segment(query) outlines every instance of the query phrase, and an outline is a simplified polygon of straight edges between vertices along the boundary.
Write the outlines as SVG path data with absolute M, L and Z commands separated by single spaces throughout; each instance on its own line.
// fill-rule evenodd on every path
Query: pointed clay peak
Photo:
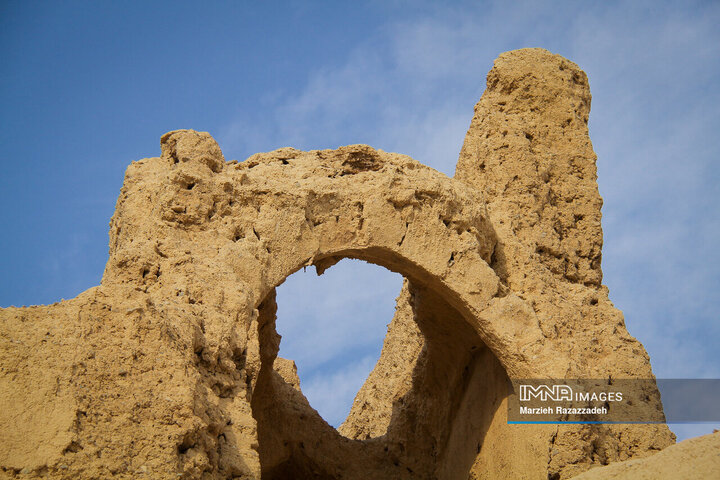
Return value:
M 600 264 L 602 243 L 601 212 L 602 200 L 598 194 L 595 158 L 587 127 L 591 100 L 587 75 L 571 61 L 542 49 L 534 48 L 507 52 L 500 55 L 488 75 L 486 90 L 478 103 L 458 161 L 456 177 L 482 190 L 488 203 L 488 208 L 501 235 L 515 236 L 556 275 L 569 282 L 599 285 L 602 279 Z

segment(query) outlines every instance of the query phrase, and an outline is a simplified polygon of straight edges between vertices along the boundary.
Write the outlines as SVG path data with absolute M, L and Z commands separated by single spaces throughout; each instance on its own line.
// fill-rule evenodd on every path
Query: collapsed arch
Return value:
M 581 376 L 595 378 L 653 378 L 646 351 L 627 331 L 601 282 L 600 259 L 602 240 L 594 154 L 587 135 L 588 88 L 584 73 L 566 59 L 537 48 L 503 54 L 496 62 L 462 148 L 455 181 L 406 157 L 358 145 L 308 153 L 288 148 L 254 156 L 242 163 L 225 161 L 218 145 L 207 132 L 173 131 L 161 137 L 162 156 L 133 162 L 128 168 L 110 228 L 110 256 L 100 286 L 58 305 L 0 311 L 7 326 L 27 333 L 26 342 L 11 344 L 23 374 L 0 386 L 23 410 L 29 429 L 43 433 L 35 438 L 18 438 L 1 463 L 9 473 L 34 464 L 36 474 L 107 476 L 127 470 L 129 451 L 136 466 L 146 462 L 156 476 L 199 478 L 260 478 L 259 452 L 276 440 L 281 457 L 263 464 L 266 476 L 375 478 L 465 478 L 466 457 L 452 457 L 447 452 L 471 453 L 457 431 L 482 432 L 491 417 L 471 471 L 478 479 L 505 476 L 570 477 L 595 465 L 653 453 L 674 441 L 666 426 L 536 427 L 519 431 L 504 424 L 502 404 L 497 409 L 492 372 L 517 378 Z M 432 302 L 456 318 L 495 355 L 467 363 L 470 378 L 454 419 L 422 416 L 422 405 L 433 402 L 433 393 L 412 398 L 392 412 L 407 425 L 374 440 L 353 440 L 321 432 L 311 439 L 303 428 L 258 435 L 257 425 L 275 427 L 261 398 L 272 387 L 272 328 L 274 287 L 297 267 L 332 262 L 333 257 L 371 248 L 383 249 L 428 273 L 432 288 L 420 281 L 407 286 L 405 306 L 429 329 L 443 330 L 452 320 L 433 318 Z M 279 404 L 289 420 L 309 420 L 294 390 L 277 390 Z M 635 404 L 663 411 L 656 388 L 633 392 Z M 12 438 L 18 411 L 11 408 L 0 420 Z M 54 411 L 51 432 L 57 442 L 47 442 L 47 411 Z M 415 378 L 432 378 L 432 357 Z M 173 386 L 173 398 L 159 396 L 158 384 Z M 494 212 L 490 222 L 480 190 L 485 192 Z M 50 331 L 72 342 L 48 342 Z M 411 455 L 415 446 L 426 456 L 416 462 Z M 493 395 L 493 403 L 482 403 L 482 392 Z M 61 457 L 71 470 L 56 470 Z M 35 392 L 31 402 L 23 401 L 25 391 Z M 419 436 L 413 431 L 417 424 L 426 430 Z M 347 435 L 363 439 L 362 430 Z

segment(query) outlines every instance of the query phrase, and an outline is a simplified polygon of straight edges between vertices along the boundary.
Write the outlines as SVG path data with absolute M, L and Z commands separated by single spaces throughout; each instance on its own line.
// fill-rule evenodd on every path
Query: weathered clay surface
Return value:
M 720 432 L 699 437 L 689 439 L 668 447 L 662 451 L 650 457 L 629 460 L 598 468 L 593 469 L 576 477 L 577 480 L 620 480 L 624 479 L 643 480 L 654 480 L 666 478 L 681 479 L 713 479 L 718 478 L 720 470 Z
M 647 353 L 625 328 L 622 314 L 613 307 L 601 282 L 600 200 L 595 179 L 595 161 L 587 131 L 590 96 L 586 77 L 575 64 L 538 48 L 502 54 L 488 77 L 488 87 L 477 107 L 453 180 L 404 156 L 361 145 L 307 152 L 287 148 L 252 156 L 244 162 L 226 162 L 211 135 L 188 130 L 171 132 L 161 137 L 162 156 L 134 162 L 128 169 L 110 228 L 110 252 L 102 283 L 71 300 L 48 306 L 4 309 L 0 313 L 0 433 L 4 439 L 0 467 L 5 477 L 96 478 L 385 478 L 568 478 L 597 465 L 649 455 L 674 442 L 666 426 L 516 426 L 506 424 L 507 378 L 653 378 Z M 277 357 L 279 338 L 275 330 L 275 287 L 300 268 L 313 265 L 321 272 L 343 258 L 362 259 L 401 273 L 406 279 L 379 363 L 360 392 L 346 422 L 336 432 L 314 411 L 303 396 L 293 362 Z M 662 410 L 657 391 L 637 392 L 636 402 Z

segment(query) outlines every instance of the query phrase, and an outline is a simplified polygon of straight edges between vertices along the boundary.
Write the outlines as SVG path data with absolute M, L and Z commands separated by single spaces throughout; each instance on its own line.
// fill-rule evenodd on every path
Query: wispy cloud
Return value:
M 605 200 L 604 215 L 605 245 L 603 266 L 613 301 L 625 312 L 628 329 L 648 348 L 658 377 L 720 377 L 720 351 L 716 348 L 720 335 L 720 273 L 720 171 L 718 167 L 720 83 L 720 4 L 696 3 L 691 6 L 656 2 L 610 3 L 580 6 L 571 1 L 550 9 L 533 1 L 508 6 L 502 2 L 436 7 L 429 3 L 416 10 L 398 1 L 388 7 L 389 23 L 350 52 L 344 62 L 323 67 L 306 78 L 297 78 L 296 87 L 269 98 L 262 117 L 241 114 L 218 138 L 229 157 L 243 158 L 253 153 L 289 145 L 305 149 L 360 143 L 407 154 L 447 174 L 452 174 L 473 107 L 484 87 L 484 76 L 499 52 L 520 47 L 541 46 L 569 57 L 588 72 L 594 97 L 590 128 L 598 159 L 600 191 Z M 337 286 L 355 283 L 357 272 L 344 272 L 328 289 L 319 316 L 309 315 L 313 301 L 303 286 L 281 286 L 282 315 L 289 320 L 280 319 L 286 356 L 298 360 L 302 377 L 306 368 L 324 368 L 329 380 L 345 374 L 327 369 L 331 360 L 348 367 L 348 361 L 337 361 L 345 351 L 365 360 L 367 350 L 347 350 L 352 341 L 378 342 L 373 351 L 378 353 L 383 334 L 369 333 L 355 312 L 362 312 L 378 299 L 394 299 L 400 283 L 378 280 L 355 305 Z M 328 402 L 327 411 L 347 411 L 350 405 L 340 408 L 329 391 L 317 394 L 318 402 Z M 318 379 L 311 387 L 317 392 L 335 387 Z M 397 20 L 392 13 L 404 9 L 413 14 Z M 385 325 L 393 312 L 376 310 Z
M 356 394 L 373 368 L 377 360 L 376 356 L 368 355 L 355 362 L 348 364 L 344 368 L 329 372 L 318 372 L 306 376 L 301 382 L 301 389 L 310 403 L 329 424 L 338 428 L 348 415 Z
M 277 328 L 282 337 L 279 356 L 296 360 L 301 377 L 321 369 L 325 371 L 332 367 L 341 368 L 371 352 L 378 358 L 388 324 L 393 316 L 396 298 L 402 284 L 402 279 L 399 275 L 378 266 L 355 260 L 344 260 L 328 270 L 321 276 L 316 276 L 314 268 L 292 274 L 279 288 L 277 296 L 278 310 Z
M 379 356 L 387 326 L 394 313 L 395 299 L 403 282 L 400 276 L 381 267 L 356 260 L 346 259 L 329 269 L 321 276 L 317 276 L 313 268 L 293 274 L 278 288 L 277 297 L 278 308 L 277 329 L 282 336 L 279 356 L 296 360 L 302 390 L 314 408 L 333 426 L 339 426 L 349 411 L 356 393 L 368 376 Z

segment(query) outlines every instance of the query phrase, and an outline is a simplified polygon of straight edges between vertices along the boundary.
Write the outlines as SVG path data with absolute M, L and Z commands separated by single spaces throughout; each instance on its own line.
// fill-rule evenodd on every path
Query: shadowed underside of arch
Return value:
M 614 309 L 601 282 L 600 199 L 595 181 L 595 159 L 586 130 L 590 99 L 586 75 L 569 61 L 536 48 L 501 55 L 488 77 L 488 88 L 476 107 L 454 180 L 405 156 L 358 145 L 308 152 L 287 148 L 252 156 L 244 162 L 227 162 L 211 135 L 188 130 L 170 132 L 161 138 L 162 156 L 135 161 L 128 169 L 110 228 L 110 253 L 101 285 L 61 304 L 0 311 L 4 333 L 14 340 L 1 350 L 1 365 L 11 365 L 0 378 L 0 430 L 8 445 L 0 454 L 0 468 L 10 477 L 28 473 L 50 477 L 97 478 L 151 474 L 157 478 L 567 478 L 590 467 L 656 451 L 673 441 L 666 426 L 518 426 L 506 424 L 508 378 L 653 378 L 644 348 L 626 332 L 621 312 Z M 297 269 L 313 265 L 321 272 L 343 258 L 363 259 L 402 274 L 406 279 L 380 360 L 358 395 L 348 419 L 338 431 L 327 425 L 303 397 L 290 361 L 277 358 L 275 288 Z M 632 400 L 662 409 L 657 392 L 642 392 Z

